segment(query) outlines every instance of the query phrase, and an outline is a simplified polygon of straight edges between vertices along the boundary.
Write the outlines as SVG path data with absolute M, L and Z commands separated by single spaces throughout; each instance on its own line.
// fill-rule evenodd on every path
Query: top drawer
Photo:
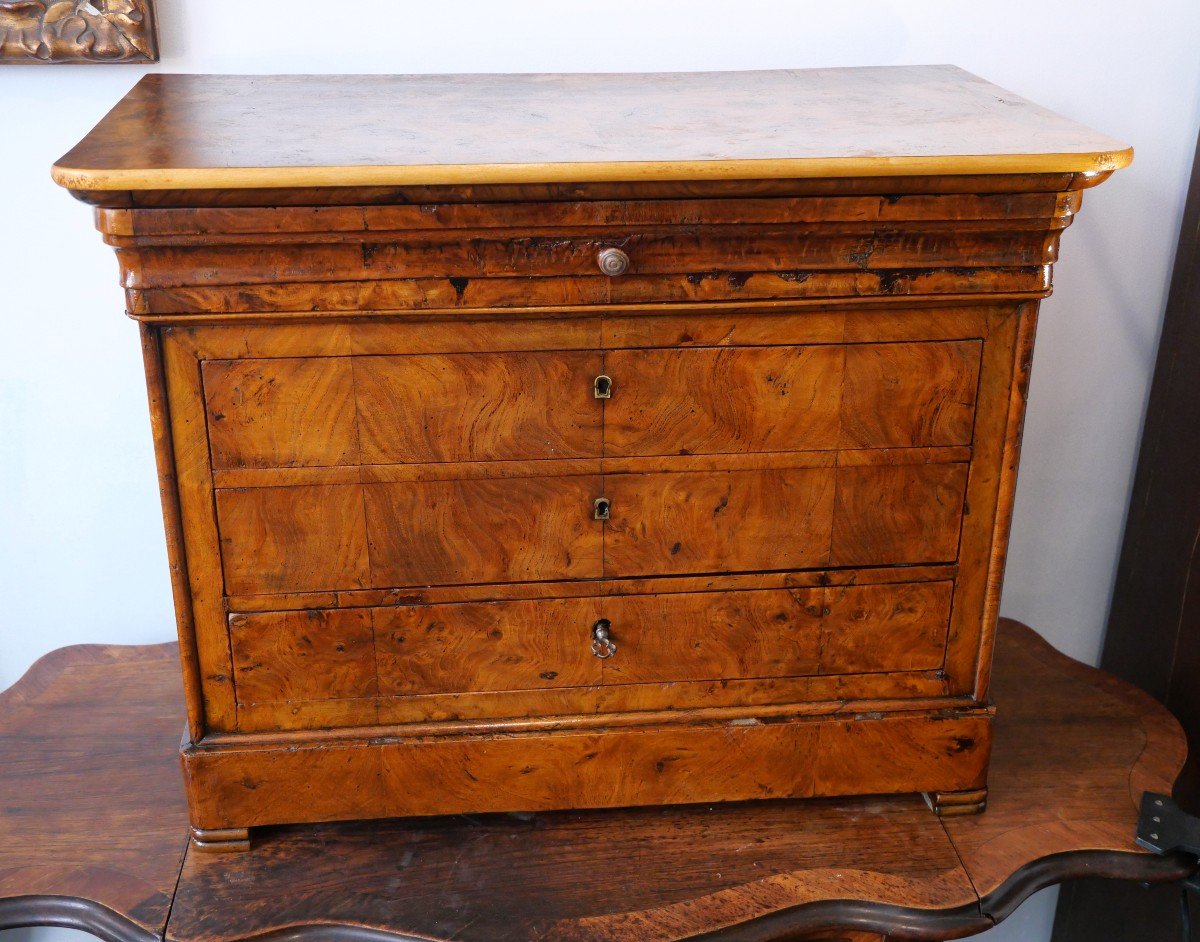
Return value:
M 775 346 L 211 360 L 202 364 L 212 462 L 215 469 L 270 468 L 612 457 L 964 445 L 971 441 L 982 342 L 978 340 Z
M 889 181 L 882 194 L 836 192 L 846 184 L 816 183 L 822 195 L 756 195 L 779 187 L 755 182 L 721 188 L 722 198 L 669 198 L 657 184 L 642 198 L 603 199 L 595 187 L 564 187 L 576 198 L 544 200 L 545 187 L 510 202 L 459 202 L 449 193 L 447 202 L 351 206 L 296 206 L 105 210 L 101 219 L 121 263 L 129 310 L 137 317 L 161 315 L 185 319 L 192 313 L 271 313 L 518 308 L 771 299 L 1045 292 L 1059 233 L 1069 222 L 1078 198 L 1051 192 L 981 192 L 996 185 L 973 179 L 973 193 L 919 193 L 912 179 Z M 429 191 L 406 194 L 416 200 L 431 199 Z

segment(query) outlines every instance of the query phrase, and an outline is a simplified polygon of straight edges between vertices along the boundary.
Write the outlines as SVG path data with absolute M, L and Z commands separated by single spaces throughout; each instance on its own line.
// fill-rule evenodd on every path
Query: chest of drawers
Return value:
M 148 76 L 55 170 L 56 179 L 90 204 L 119 260 L 129 313 L 141 326 L 188 700 L 183 762 L 197 844 L 212 850 L 245 847 L 250 826 L 356 818 L 923 791 L 943 814 L 982 810 L 990 745 L 989 669 L 1037 307 L 1082 191 L 1129 161 L 1128 149 L 950 67 L 650 76 L 282 77 Z

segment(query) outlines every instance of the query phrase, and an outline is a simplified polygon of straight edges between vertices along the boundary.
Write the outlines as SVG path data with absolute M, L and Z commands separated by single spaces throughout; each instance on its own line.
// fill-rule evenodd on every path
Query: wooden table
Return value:
M 1004 621 L 999 637 L 994 688 L 999 711 L 988 810 L 982 816 L 938 819 L 917 796 L 816 800 L 610 811 L 462 817 L 283 828 L 258 834 L 249 854 L 207 855 L 189 850 L 177 755 L 183 705 L 175 646 L 68 648 L 51 653 L 0 698 L 0 928 L 54 924 L 87 930 L 114 942 L 320 939 L 347 942 L 398 940 L 746 940 L 956 938 L 988 929 L 1041 887 L 1085 875 L 1153 882 L 1180 880 L 1196 870 L 1194 858 L 1149 856 L 1132 842 L 1141 792 L 1169 790 L 1184 760 L 1184 738 L 1175 720 L 1147 695 L 1110 676 L 1064 657 L 1022 624 Z

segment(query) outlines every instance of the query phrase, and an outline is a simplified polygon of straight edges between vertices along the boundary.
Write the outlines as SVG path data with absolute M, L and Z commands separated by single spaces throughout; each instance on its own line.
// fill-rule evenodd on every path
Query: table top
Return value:
M 1150 856 L 1132 841 L 1142 791 L 1169 792 L 1186 754 L 1183 732 L 1162 706 L 1128 684 L 1058 654 L 1026 626 L 1002 621 L 996 652 L 994 692 L 998 707 L 988 810 L 980 816 L 938 819 L 917 795 L 521 815 L 465 816 L 256 830 L 250 853 L 214 856 L 189 849 L 177 750 L 183 722 L 176 646 L 71 648 L 52 653 L 0 698 L 0 925 L 71 925 L 120 942 L 234 942 L 271 937 L 345 942 L 454 939 L 460 942 L 717 939 L 790 940 L 821 931 L 893 933 L 949 939 L 988 928 L 1042 886 L 1082 875 L 1148 881 L 1180 879 L 1195 870 L 1194 858 Z
M 107 117 L 52 169 L 55 180 L 73 191 L 643 181 L 1111 171 L 1131 162 L 1129 147 L 950 65 L 736 72 L 613 74 L 251 76 L 155 74 L 146 75 Z

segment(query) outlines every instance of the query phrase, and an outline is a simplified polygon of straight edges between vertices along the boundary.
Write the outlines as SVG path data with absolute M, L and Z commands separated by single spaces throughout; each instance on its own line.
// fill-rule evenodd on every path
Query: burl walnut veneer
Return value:
M 250 826 L 378 817 L 923 791 L 943 814 L 982 810 L 991 740 L 990 664 L 1037 306 L 1082 191 L 1130 161 L 1129 149 L 949 66 L 693 75 L 329 77 L 148 76 L 54 169 L 55 179 L 90 204 L 120 263 L 129 314 L 141 324 L 190 716 L 182 757 L 196 842 L 212 849 L 245 847 Z

